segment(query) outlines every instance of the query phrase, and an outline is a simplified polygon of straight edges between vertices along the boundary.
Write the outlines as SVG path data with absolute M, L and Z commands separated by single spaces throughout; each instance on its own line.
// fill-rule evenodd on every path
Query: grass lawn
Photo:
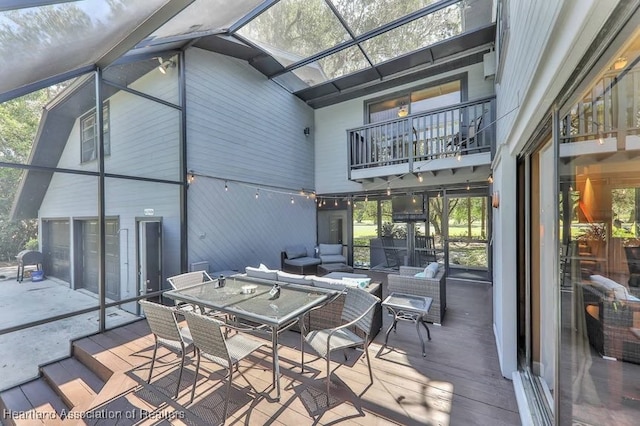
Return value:
M 377 225 L 370 223 L 361 222 L 363 223 L 355 223 L 353 231 L 355 239 L 364 238 L 376 238 L 377 234 Z M 459 226 L 449 226 L 449 235 L 453 237 L 466 236 L 468 232 L 468 227 L 463 225 Z M 477 226 L 472 226 L 471 231 L 474 238 L 481 238 L 481 229 L 479 225 Z

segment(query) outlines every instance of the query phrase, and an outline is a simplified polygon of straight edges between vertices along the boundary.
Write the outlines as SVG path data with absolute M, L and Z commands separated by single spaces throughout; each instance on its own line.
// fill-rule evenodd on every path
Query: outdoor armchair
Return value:
M 374 383 L 368 349 L 369 339 L 376 306 L 381 302 L 379 298 L 363 290 L 356 288 L 347 288 L 341 318 L 344 323 L 337 327 L 311 331 L 307 333 L 303 317 L 300 321 L 301 333 L 301 368 L 304 373 L 304 345 L 306 341 L 320 356 L 326 359 L 327 373 L 327 401 L 329 401 L 330 393 L 330 378 L 331 372 L 330 355 L 332 351 L 362 346 L 366 356 L 371 383 Z M 363 337 L 359 336 L 351 329 L 353 326 L 365 333 Z
M 147 319 L 149 326 L 154 337 L 155 343 L 147 382 L 151 383 L 152 374 L 159 344 L 173 351 L 178 351 L 181 356 L 180 367 L 175 396 L 177 398 L 179 391 L 184 365 L 185 357 L 185 353 L 191 349 L 193 345 L 190 333 L 188 329 L 179 327 L 175 316 L 176 310 L 174 307 L 170 307 L 143 300 L 138 301 Z
M 264 345 L 264 343 L 244 336 L 239 332 L 226 340 L 220 326 L 225 324 L 213 318 L 186 311 L 184 315 L 193 337 L 197 359 L 194 381 L 191 394 L 191 403 L 194 398 L 200 363 L 202 357 L 223 367 L 228 370 L 228 378 L 225 403 L 223 413 L 222 424 L 226 419 L 234 366 L 237 368 L 240 361 Z

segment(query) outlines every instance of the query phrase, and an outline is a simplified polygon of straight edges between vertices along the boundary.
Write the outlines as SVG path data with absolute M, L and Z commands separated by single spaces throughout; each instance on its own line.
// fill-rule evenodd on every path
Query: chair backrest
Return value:
M 367 312 L 365 316 L 356 322 L 355 326 L 364 332 L 368 334 L 370 333 L 375 311 L 375 305 L 380 302 L 380 299 L 364 290 L 357 288 L 348 288 L 345 297 L 341 318 L 345 322 L 350 322 Z
M 213 318 L 190 312 L 184 312 L 184 316 L 186 320 L 195 346 L 202 352 L 218 358 L 222 361 L 230 362 L 230 359 L 224 336 L 221 329 L 221 322 Z
M 173 289 L 180 289 L 191 286 L 195 285 L 212 280 L 206 271 L 195 271 L 181 274 L 167 278 L 167 280 Z
M 144 300 L 140 300 L 139 303 L 141 306 L 146 317 L 152 333 L 160 339 L 172 341 L 181 342 L 182 338 L 179 329 L 173 308 Z
M 391 268 L 398 267 L 403 263 L 400 260 L 399 251 L 395 246 L 393 238 L 389 237 L 381 237 L 383 249 L 386 259 L 386 266 Z
M 624 247 L 626 257 L 630 274 L 640 274 L 640 247 Z

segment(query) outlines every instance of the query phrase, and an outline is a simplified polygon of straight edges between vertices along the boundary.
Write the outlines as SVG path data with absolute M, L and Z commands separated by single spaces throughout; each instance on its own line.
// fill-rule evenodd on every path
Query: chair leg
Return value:
M 367 345 L 365 341 L 364 348 L 364 353 L 365 351 L 368 366 L 370 379 L 370 380 L 373 385 L 373 379 L 371 363 L 368 351 L 368 343 Z M 365 336 L 365 340 L 368 340 L 368 336 Z
M 229 376 L 227 386 L 227 393 L 225 401 L 224 409 L 223 414 L 222 424 L 224 424 L 226 420 L 228 408 L 228 405 L 230 397 L 230 392 L 233 375 L 233 369 L 229 367 Z
M 301 330 L 301 369 L 301 373 L 304 373 L 304 346 L 305 338 L 304 340 L 303 330 Z
M 327 372 L 327 406 L 329 406 L 330 394 L 330 378 L 331 374 L 330 365 L 330 352 L 326 354 Z
M 197 350 L 197 358 L 195 374 L 192 390 L 191 395 L 190 403 L 192 403 L 194 399 L 195 391 L 198 375 L 200 363 L 200 352 L 201 351 Z
M 181 361 L 180 366 L 179 375 L 177 383 L 176 392 L 174 398 L 177 398 L 179 393 L 181 378 L 183 373 L 185 358 L 185 350 L 183 346 L 181 353 Z
M 150 369 L 149 376 L 147 382 L 148 383 L 150 383 L 152 377 L 152 373 L 155 361 L 157 351 L 158 347 L 157 337 L 153 336 L 155 337 L 155 342 Z

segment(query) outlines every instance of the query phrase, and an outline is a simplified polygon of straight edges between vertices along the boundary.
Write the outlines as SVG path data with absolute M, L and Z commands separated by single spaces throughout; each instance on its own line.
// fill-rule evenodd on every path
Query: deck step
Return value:
M 104 382 L 107 382 L 114 372 L 125 371 L 131 366 L 129 364 L 117 356 L 113 354 L 90 338 L 86 338 L 73 342 L 72 356 L 83 364 Z
M 62 399 L 69 409 L 83 409 L 90 405 L 104 385 L 104 381 L 83 364 L 74 358 L 69 358 L 47 365 L 41 368 L 42 375 L 52 388 Z
M 7 426 L 12 425 L 59 425 L 67 423 L 61 417 L 68 415 L 69 410 L 62 399 L 58 396 L 43 378 L 40 378 L 0 393 L 0 418 L 3 424 Z

